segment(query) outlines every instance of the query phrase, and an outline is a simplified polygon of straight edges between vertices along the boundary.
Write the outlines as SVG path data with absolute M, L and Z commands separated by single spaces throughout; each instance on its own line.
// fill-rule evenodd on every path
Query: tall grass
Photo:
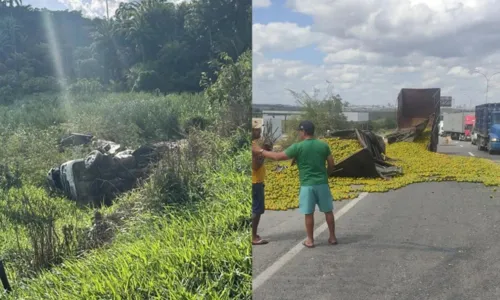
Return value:
M 209 127 L 215 127 L 220 117 L 217 107 L 208 105 L 200 95 L 98 94 L 91 96 L 76 96 L 71 106 L 72 112 L 67 112 L 57 98 L 48 94 L 26 99 L 19 104 L 0 108 L 0 138 L 4 146 L 0 154 L 0 165 L 6 165 L 19 171 L 21 185 L 2 188 L 0 192 L 0 221 L 3 229 L 0 233 L 0 258 L 4 259 L 14 292 L 4 296 L 10 299 L 251 299 L 251 261 L 248 225 L 249 206 L 249 153 L 243 149 L 248 143 L 248 134 L 241 133 L 229 138 L 223 138 L 211 131 L 190 130 L 185 148 L 170 151 L 156 167 L 151 177 L 140 187 L 119 197 L 112 206 L 95 209 L 79 207 L 66 199 L 52 196 L 44 190 L 46 172 L 51 168 L 69 159 L 82 157 L 89 149 L 85 147 L 73 147 L 64 151 L 58 151 L 57 142 L 65 132 L 86 132 L 133 147 L 143 143 L 184 137 L 185 127 L 194 118 L 202 118 Z M 0 183 L 6 182 L 7 175 L 0 176 Z
M 216 121 L 220 108 L 216 104 L 210 105 L 201 94 L 174 94 L 166 96 L 160 96 L 144 93 L 99 93 L 90 95 L 77 95 L 72 98 L 69 103 L 64 103 L 60 96 L 56 95 L 46 94 L 31 96 L 18 102 L 14 105 L 0 108 L 0 131 L 13 130 L 27 128 L 41 130 L 49 130 L 49 128 L 63 132 L 74 132 L 91 133 L 103 139 L 112 139 L 116 142 L 131 145 L 137 145 L 151 139 L 167 139 L 178 138 L 178 134 L 189 119 L 200 116 L 212 123 Z
M 83 259 L 66 261 L 63 266 L 55 268 L 26 283 L 23 288 L 18 288 L 10 297 L 14 299 L 189 299 L 251 299 L 251 248 L 249 241 L 248 219 L 250 195 L 248 170 L 236 171 L 250 159 L 248 153 L 241 153 L 236 157 L 222 156 L 217 159 L 217 166 L 205 164 L 200 171 L 204 173 L 201 177 L 205 186 L 203 198 L 187 207 L 169 205 L 160 215 L 151 212 L 142 214 L 130 224 L 130 230 L 118 236 L 111 248 L 97 250 Z M 151 194 L 156 187 L 151 181 L 140 193 L 143 197 Z

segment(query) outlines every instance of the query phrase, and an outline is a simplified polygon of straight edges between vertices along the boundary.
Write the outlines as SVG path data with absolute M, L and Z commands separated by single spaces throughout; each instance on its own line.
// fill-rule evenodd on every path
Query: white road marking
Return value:
M 262 272 L 254 279 L 252 283 L 253 291 L 255 291 L 264 283 L 270 278 L 280 269 L 303 249 L 306 247 L 300 242 L 277 260 L 270 266 Z M 369 193 L 363 192 L 356 198 L 352 200 L 340 209 L 335 215 L 335 220 L 337 221 L 357 203 L 368 195 Z M 328 228 L 326 221 L 314 231 L 314 237 L 315 239 Z
M 475 156 L 473 153 L 469 152 L 467 153 L 471 156 Z

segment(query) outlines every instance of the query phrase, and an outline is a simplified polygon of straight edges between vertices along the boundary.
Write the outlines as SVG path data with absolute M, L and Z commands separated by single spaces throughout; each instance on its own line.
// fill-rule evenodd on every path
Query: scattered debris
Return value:
M 99 139 L 93 143 L 93 147 L 97 149 L 102 152 L 106 152 L 110 154 L 114 154 L 122 149 L 121 145 L 113 142 L 112 141 L 108 141 Z
M 89 144 L 92 140 L 94 136 L 89 134 L 71 133 L 69 136 L 61 139 L 59 144 L 63 147 L 76 146 Z

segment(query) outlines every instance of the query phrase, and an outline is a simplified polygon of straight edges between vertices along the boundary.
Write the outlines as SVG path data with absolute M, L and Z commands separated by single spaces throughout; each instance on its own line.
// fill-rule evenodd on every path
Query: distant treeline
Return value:
M 225 53 L 235 61 L 245 50 L 251 49 L 251 0 L 223 0 L 219 1 L 197 0 L 175 4 L 162 0 L 145 0 L 132 3 L 121 3 L 114 17 L 109 20 L 84 18 L 80 12 L 70 11 L 51 11 L 24 6 L 18 1 L 0 1 L 0 104 L 8 103 L 23 95 L 41 92 L 51 92 L 66 88 L 74 91 L 99 90 L 107 89 L 111 91 L 156 91 L 162 93 L 195 92 L 201 91 L 200 82 L 203 71 L 215 80 L 219 55 Z

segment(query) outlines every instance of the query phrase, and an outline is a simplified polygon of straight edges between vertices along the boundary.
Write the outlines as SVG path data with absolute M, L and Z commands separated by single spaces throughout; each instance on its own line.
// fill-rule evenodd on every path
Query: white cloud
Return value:
M 371 52 L 364 52 L 358 49 L 348 49 L 342 50 L 337 52 L 331 53 L 326 56 L 324 60 L 325 63 L 365 63 L 367 64 L 377 62 L 381 57 L 379 54 Z
M 422 86 L 420 87 L 437 87 L 440 82 L 441 82 L 441 78 L 439 77 L 431 77 L 433 78 L 429 78 L 422 82 Z
M 277 23 L 261 24 L 253 24 L 253 50 L 257 52 L 268 50 L 283 51 L 291 50 L 307 46 L 320 41 L 323 35 L 323 34 L 312 32 L 310 27 L 301 27 L 294 23 L 287 23 L 275 22 Z
M 270 0 L 252 0 L 252 7 L 255 8 L 265 8 L 271 6 L 271 4 L 272 4 Z
M 310 16 L 315 20 L 313 29 L 338 38 L 349 38 L 362 42 L 368 51 L 392 52 L 395 48 L 403 54 L 408 54 L 416 48 L 432 55 L 440 54 L 444 56 L 461 54 L 461 52 L 474 51 L 486 45 L 494 39 L 486 34 L 476 35 L 477 30 L 482 29 L 492 31 L 491 22 L 498 22 L 497 16 L 500 11 L 500 5 L 499 1 L 479 0 L 413 0 L 409 1 L 391 0 L 340 0 L 336 1 L 324 0 L 313 0 L 307 1 L 289 0 L 287 4 L 295 10 Z M 470 45 L 472 41 L 477 41 L 476 45 Z
M 301 1 L 297 0 L 287 0 L 287 7 L 294 11 L 308 16 L 314 22 L 307 26 L 286 22 L 254 25 L 254 65 L 260 69 L 267 68 L 267 74 L 273 74 L 273 80 L 255 75 L 255 103 L 293 103 L 293 99 L 283 88 L 289 86 L 298 91 L 304 90 L 309 91 L 315 86 L 324 86 L 326 80 L 332 81 L 336 92 L 351 103 L 378 104 L 394 103 L 400 87 L 441 87 L 442 95 L 452 95 L 458 104 L 480 103 L 484 102 L 486 79 L 482 76 L 470 72 L 479 67 L 488 77 L 500 70 L 500 32 L 495 29 L 500 27 L 500 0 L 318 0 Z M 489 85 L 489 100 L 500 102 L 500 73 L 491 79 Z M 307 46 L 316 48 L 320 54 L 312 53 L 302 59 L 297 57 L 298 53 L 293 50 Z M 293 53 L 294 61 L 276 60 L 272 58 L 280 57 L 280 52 Z
M 71 10 L 75 10 L 82 11 L 83 16 L 92 17 L 106 17 L 106 1 L 104 0 L 56 0 L 66 6 Z M 134 2 L 131 0 L 108 0 L 108 9 L 110 17 L 114 16 L 115 12 L 118 8 L 120 3 L 125 2 Z
M 454 66 L 448 71 L 447 75 L 450 75 L 463 78 L 470 78 L 471 76 L 471 71 L 468 69 L 461 66 Z

